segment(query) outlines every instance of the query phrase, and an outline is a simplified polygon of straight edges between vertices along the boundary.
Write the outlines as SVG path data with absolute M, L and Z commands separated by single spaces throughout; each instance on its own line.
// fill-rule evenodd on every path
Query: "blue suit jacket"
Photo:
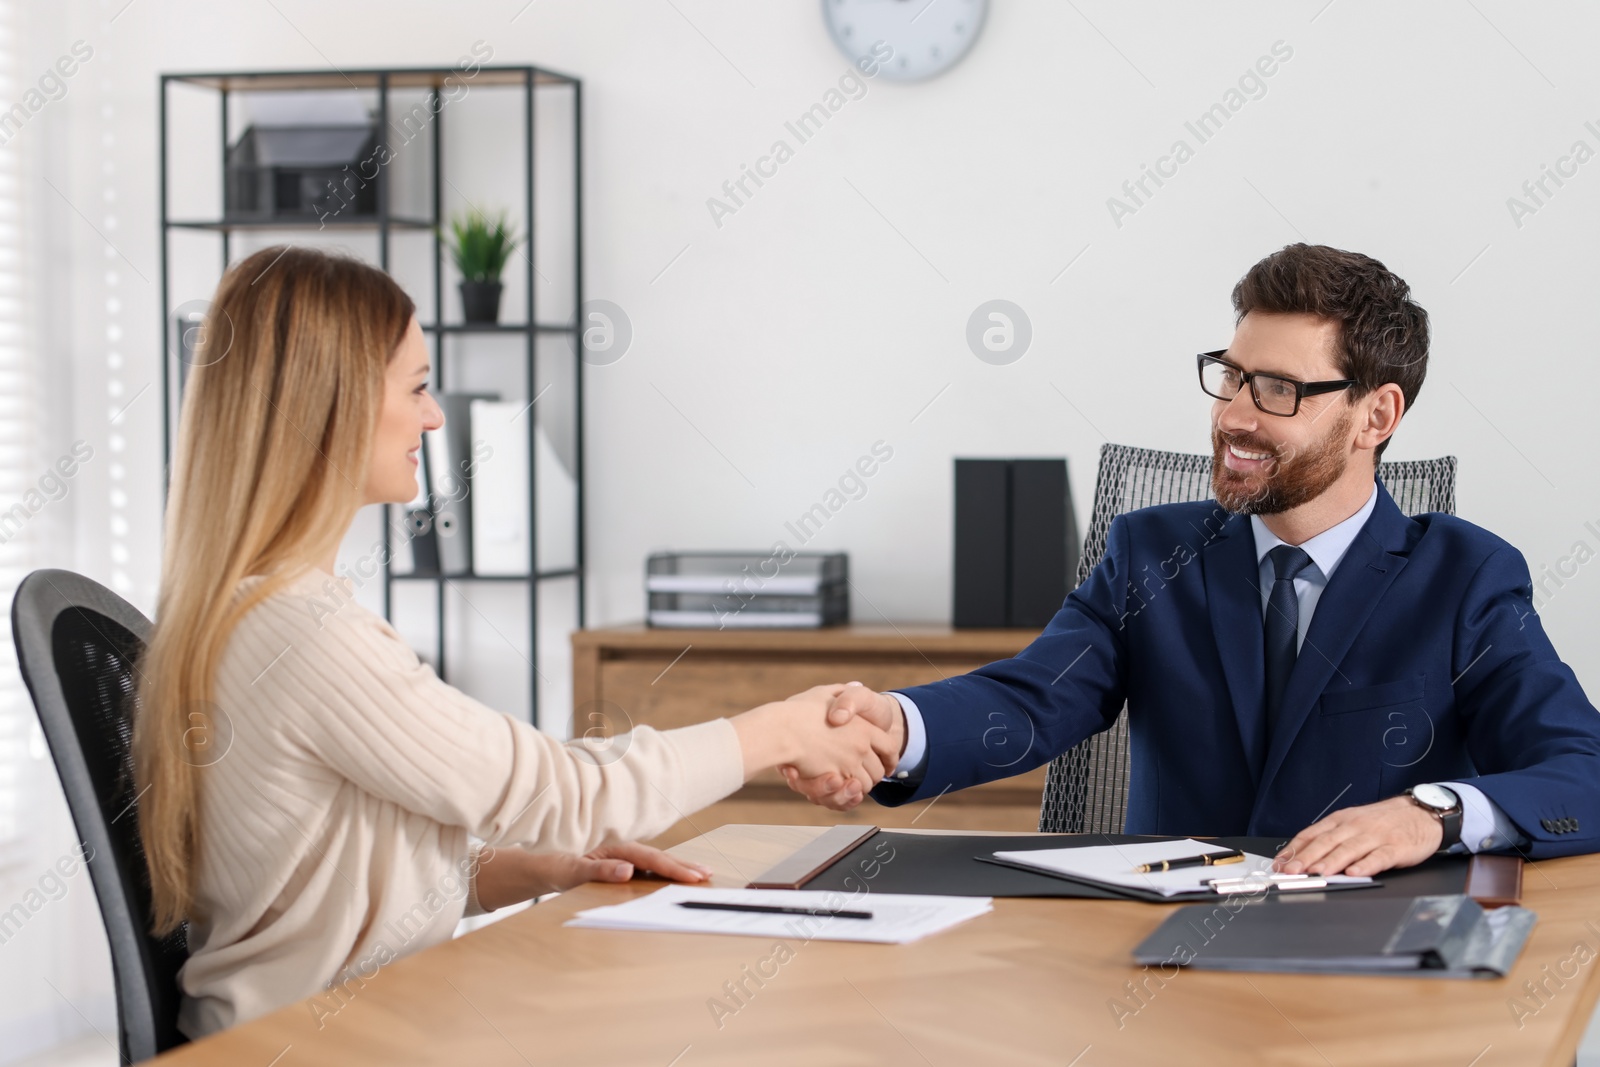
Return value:
M 1250 521 L 1206 501 L 1135 510 L 1112 521 L 1104 559 L 1037 639 L 1017 656 L 941 682 L 901 690 L 918 704 L 929 734 L 925 774 L 918 784 L 883 783 L 872 792 L 882 804 L 904 803 L 1033 769 L 1110 724 L 1127 701 L 1132 748 L 1128 833 L 1290 836 L 1334 809 L 1377 802 L 1418 783 L 1469 779 L 1519 827 L 1534 858 L 1600 850 L 1600 716 L 1547 638 L 1532 607 L 1530 575 L 1520 552 L 1487 531 L 1443 513 L 1404 517 L 1380 483 L 1375 508 L 1321 594 L 1289 681 L 1281 726 L 1268 746 L 1264 721 L 1264 637 L 1258 564 Z

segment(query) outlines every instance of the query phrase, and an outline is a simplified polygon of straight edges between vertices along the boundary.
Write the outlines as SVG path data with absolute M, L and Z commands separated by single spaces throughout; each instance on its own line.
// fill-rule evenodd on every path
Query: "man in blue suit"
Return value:
M 1428 318 L 1403 281 L 1368 256 L 1297 243 L 1259 262 L 1235 287 L 1236 334 L 1226 350 L 1198 357 L 1201 388 L 1212 397 L 1213 502 L 1164 505 L 1124 514 L 1110 526 L 1104 559 L 1037 639 L 1017 656 L 944 681 L 882 695 L 854 685 L 835 701 L 834 722 L 862 714 L 890 732 L 889 775 L 871 793 L 883 805 L 903 804 L 1033 769 L 1111 724 L 1127 703 L 1132 746 L 1127 832 L 1140 834 L 1293 836 L 1278 862 L 1288 872 L 1371 874 L 1420 862 L 1436 852 L 1516 849 L 1535 859 L 1600 849 L 1600 716 L 1549 642 L 1532 607 L 1529 571 L 1515 547 L 1471 523 L 1439 513 L 1406 518 L 1374 475 L 1378 459 L 1423 384 L 1428 352 Z M 792 787 L 839 810 L 860 801 L 859 787 L 832 779 L 800 780 L 788 771 Z

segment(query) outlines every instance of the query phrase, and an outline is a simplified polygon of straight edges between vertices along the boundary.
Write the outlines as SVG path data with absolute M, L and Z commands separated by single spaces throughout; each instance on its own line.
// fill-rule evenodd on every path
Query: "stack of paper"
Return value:
M 1138 866 L 1214 852 L 1232 851 L 1218 844 L 1186 840 L 1040 850 L 995 852 L 995 859 L 1084 882 L 1151 892 L 1167 897 L 1209 892 L 1210 879 L 1263 876 L 1272 870 L 1272 858 L 1245 852 L 1244 861 L 1222 865 L 1186 867 L 1171 871 L 1143 873 L 1135 870 Z M 1325 876 L 1329 885 L 1370 883 L 1372 878 L 1341 875 Z
M 872 893 L 847 897 L 835 891 L 716 889 L 674 885 L 622 904 L 583 910 L 564 925 L 592 929 L 729 934 L 768 937 L 903 944 L 949 928 L 992 910 L 991 897 L 954 897 Z M 678 906 L 685 900 L 835 911 L 845 910 L 871 913 L 869 919 L 693 909 Z

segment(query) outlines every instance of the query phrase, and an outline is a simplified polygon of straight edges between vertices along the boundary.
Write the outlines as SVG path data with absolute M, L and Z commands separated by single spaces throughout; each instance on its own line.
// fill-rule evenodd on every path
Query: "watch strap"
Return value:
M 1439 813 L 1443 834 L 1439 851 L 1443 852 L 1448 850 L 1461 841 L 1462 829 L 1464 818 L 1464 809 L 1458 795 L 1451 791 L 1453 795 L 1457 795 L 1457 803 L 1452 811 Z
M 1441 844 L 1436 852 L 1445 853 L 1460 842 L 1464 817 L 1464 806 L 1459 793 L 1441 784 L 1438 788 L 1448 793 L 1455 798 L 1455 805 L 1450 809 L 1442 811 L 1418 798 L 1413 788 L 1405 789 L 1405 795 L 1415 804 L 1436 817 L 1440 821 L 1442 833 Z

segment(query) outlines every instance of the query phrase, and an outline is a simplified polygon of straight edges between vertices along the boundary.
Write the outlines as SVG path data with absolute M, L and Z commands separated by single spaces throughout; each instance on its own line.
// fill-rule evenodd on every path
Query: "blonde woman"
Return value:
M 863 792 L 884 773 L 883 735 L 860 718 L 843 728 L 825 724 L 831 686 L 721 720 L 663 732 L 641 727 L 603 747 L 556 741 L 442 683 L 383 620 L 358 606 L 333 571 L 336 549 L 360 506 L 412 499 L 421 434 L 443 420 L 427 390 L 429 353 L 409 299 L 388 275 L 355 259 L 278 246 L 245 258 L 222 278 L 186 390 L 171 486 L 157 621 L 143 660 L 134 741 L 140 827 L 151 876 L 154 931 L 165 934 L 187 921 L 191 956 L 181 972 L 180 1030 L 196 1038 L 352 980 L 366 981 L 390 959 L 448 939 L 460 918 L 593 877 L 626 878 L 632 860 L 691 881 L 701 873 L 624 839 L 647 837 L 735 790 L 758 770 L 789 764 L 805 775 L 838 773 Z

